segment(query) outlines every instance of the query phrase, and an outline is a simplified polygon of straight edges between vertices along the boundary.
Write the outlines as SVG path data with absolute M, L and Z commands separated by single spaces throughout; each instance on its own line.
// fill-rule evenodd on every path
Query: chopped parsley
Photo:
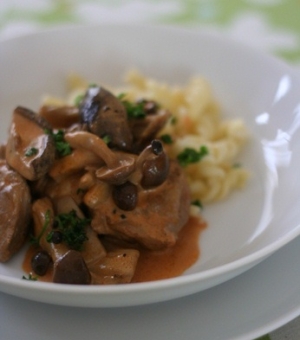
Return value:
M 74 104 L 75 106 L 79 106 L 82 101 L 84 97 L 84 94 L 80 94 L 76 96 L 74 100 Z
M 108 135 L 104 135 L 102 138 L 103 141 L 107 144 L 109 144 L 111 141 L 111 137 Z
M 38 149 L 34 147 L 30 147 L 32 148 L 28 148 L 25 153 L 26 158 L 27 157 L 30 157 L 37 154 L 38 153 Z
M 62 241 L 70 248 L 78 251 L 82 250 L 83 244 L 88 238 L 87 237 L 85 228 L 90 222 L 90 220 L 86 218 L 79 218 L 77 215 L 75 210 L 73 210 L 68 213 L 60 214 L 55 217 L 54 221 L 55 227 L 54 231 L 51 231 L 47 236 L 47 241 L 51 243 L 52 237 L 54 232 L 60 232 L 62 236 Z
M 124 96 L 125 98 L 126 94 L 122 93 L 117 96 L 120 101 L 121 99 L 121 101 L 124 106 L 127 113 L 128 120 L 129 119 L 142 119 L 146 117 L 146 114 L 143 102 L 134 103 L 127 100 L 124 100 Z
M 39 246 L 40 240 L 45 232 L 46 230 L 49 225 L 50 221 L 50 210 L 47 210 L 45 214 L 45 220 L 42 229 L 40 233 L 37 237 L 31 236 L 29 241 L 31 245 Z
M 171 125 L 175 125 L 176 124 L 178 120 L 177 117 L 173 116 L 172 116 L 170 121 Z
M 201 201 L 197 199 L 197 200 L 192 201 L 191 204 L 200 208 L 201 209 L 203 209 L 203 206 Z
M 198 162 L 205 156 L 208 154 L 208 148 L 205 146 L 201 146 L 198 152 L 197 150 L 190 148 L 185 148 L 179 155 L 178 153 L 177 159 L 180 165 L 184 167 L 190 164 Z
M 24 275 L 23 274 L 22 279 L 32 281 L 37 281 L 38 279 L 38 277 L 37 276 L 33 276 L 32 273 L 29 273 L 27 277 Z
M 166 134 L 162 135 L 161 134 L 160 139 L 164 142 L 162 143 L 168 144 L 172 144 L 173 142 L 173 140 L 171 136 L 172 135 Z
M 69 143 L 65 141 L 64 137 L 64 133 L 63 130 L 58 130 L 56 133 L 51 130 L 47 129 L 46 128 L 45 133 L 50 135 L 53 136 L 55 144 L 55 147 L 59 157 L 63 157 L 68 155 L 72 153 L 72 149 Z

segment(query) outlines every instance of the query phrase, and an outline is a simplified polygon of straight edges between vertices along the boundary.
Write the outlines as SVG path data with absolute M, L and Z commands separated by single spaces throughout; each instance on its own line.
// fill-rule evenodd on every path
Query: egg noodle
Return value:
M 224 119 L 221 114 L 220 106 L 214 97 L 212 90 L 208 81 L 201 76 L 197 76 L 190 79 L 185 86 L 171 86 L 147 77 L 133 69 L 126 74 L 124 88 L 112 91 L 116 96 L 120 93 L 126 93 L 126 99 L 133 101 L 142 98 L 155 101 L 162 107 L 167 109 L 172 113 L 172 117 L 159 135 L 169 135 L 173 141 L 165 146 L 166 151 L 173 159 L 187 148 L 198 149 L 204 145 L 209 153 L 198 162 L 190 164 L 183 169 L 187 177 L 191 189 L 192 199 L 205 203 L 214 202 L 225 198 L 234 190 L 243 188 L 249 177 L 249 172 L 236 161 L 250 135 L 242 119 Z M 88 86 L 87 81 L 75 74 L 71 74 L 68 79 L 70 94 L 67 101 L 73 104 L 77 94 L 83 94 Z M 44 98 L 44 104 L 64 104 L 63 100 L 49 96 Z

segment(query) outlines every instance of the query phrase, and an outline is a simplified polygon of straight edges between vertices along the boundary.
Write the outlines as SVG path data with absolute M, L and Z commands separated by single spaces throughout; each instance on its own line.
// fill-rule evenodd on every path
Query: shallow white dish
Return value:
M 183 83 L 191 76 L 197 74 L 205 76 L 210 82 L 226 116 L 231 117 L 243 117 L 252 133 L 252 140 L 240 161 L 254 174 L 246 191 L 236 193 L 224 202 L 205 207 L 204 216 L 210 225 L 200 238 L 201 256 L 198 262 L 181 277 L 149 283 L 114 286 L 73 286 L 22 281 L 20 266 L 23 254 L 16 257 L 9 263 L 0 265 L 0 291 L 38 301 L 71 306 L 100 307 L 136 305 L 167 300 L 198 292 L 223 282 L 247 270 L 267 257 L 300 234 L 300 211 L 297 207 L 300 195 L 297 167 L 300 156 L 299 107 L 300 79 L 295 72 L 277 60 L 220 37 L 170 28 L 138 26 L 115 26 L 85 27 L 43 33 L 2 42 L 0 50 L 0 66 L 1 140 L 5 140 L 7 128 L 14 106 L 21 105 L 36 109 L 39 105 L 41 96 L 45 93 L 62 95 L 64 91 L 64 79 L 69 72 L 75 71 L 92 80 L 96 79 L 114 85 L 120 84 L 123 75 L 130 67 L 136 67 L 149 76 L 171 83 Z

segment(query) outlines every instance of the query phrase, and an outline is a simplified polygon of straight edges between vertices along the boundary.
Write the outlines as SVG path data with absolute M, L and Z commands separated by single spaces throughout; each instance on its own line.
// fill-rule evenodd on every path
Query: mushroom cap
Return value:
M 61 257 L 54 263 L 53 282 L 57 283 L 70 284 L 90 284 L 91 280 L 91 275 L 80 252 L 73 250 L 69 250 Z
M 109 136 L 111 145 L 122 150 L 130 150 L 132 145 L 132 135 L 127 120 L 127 114 L 124 106 L 120 100 L 110 92 L 104 88 L 95 86 L 88 89 L 79 107 L 81 118 L 83 123 L 87 124 L 89 130 L 100 137 Z

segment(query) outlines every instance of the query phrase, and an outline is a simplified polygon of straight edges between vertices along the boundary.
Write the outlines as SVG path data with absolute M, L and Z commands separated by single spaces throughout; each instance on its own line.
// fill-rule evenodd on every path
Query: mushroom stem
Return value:
M 95 173 L 97 178 L 112 184 L 121 184 L 125 182 L 129 176 L 135 169 L 135 165 L 136 155 L 134 155 L 122 152 L 113 152 L 105 143 L 101 138 L 91 133 L 82 131 L 77 131 L 65 134 L 65 139 L 74 149 L 79 148 L 87 150 L 94 153 L 104 161 L 106 165 L 99 168 Z
M 82 148 L 93 152 L 104 161 L 109 168 L 113 168 L 118 166 L 119 162 L 118 158 L 101 138 L 92 133 L 87 132 L 83 131 L 76 131 L 74 132 L 70 132 L 65 134 L 65 140 L 74 148 Z

